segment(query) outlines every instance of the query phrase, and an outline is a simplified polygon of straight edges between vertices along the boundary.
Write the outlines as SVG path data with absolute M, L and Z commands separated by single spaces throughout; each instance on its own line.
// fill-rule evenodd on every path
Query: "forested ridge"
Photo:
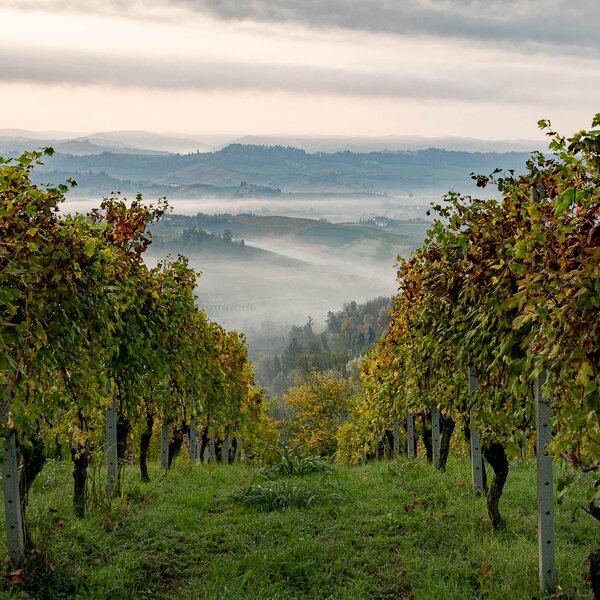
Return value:
M 92 153 L 80 156 L 57 152 L 34 176 L 35 183 L 45 183 L 49 178 L 81 178 L 87 190 L 102 189 L 95 186 L 109 184 L 123 190 L 141 190 L 145 192 L 185 197 L 190 195 L 239 196 L 249 195 L 285 197 L 285 193 L 317 192 L 342 193 L 393 193 L 402 191 L 433 190 L 437 192 L 466 183 L 469 170 L 491 170 L 499 163 L 511 168 L 520 168 L 527 155 L 522 152 L 495 153 L 491 152 L 462 152 L 431 148 L 426 150 L 400 151 L 310 153 L 298 148 L 236 144 L 231 144 L 218 151 L 186 154 L 139 154 L 110 152 Z
M 292 326 L 286 336 L 278 340 L 264 340 L 256 351 L 255 366 L 257 379 L 267 390 L 269 395 L 278 396 L 313 371 L 335 370 L 345 377 L 353 377 L 358 380 L 359 360 L 375 343 L 381 336 L 388 325 L 391 302 L 389 298 L 381 297 L 359 304 L 354 301 L 347 302 L 340 311 L 328 311 L 325 326 L 321 331 L 311 318 L 302 326 Z

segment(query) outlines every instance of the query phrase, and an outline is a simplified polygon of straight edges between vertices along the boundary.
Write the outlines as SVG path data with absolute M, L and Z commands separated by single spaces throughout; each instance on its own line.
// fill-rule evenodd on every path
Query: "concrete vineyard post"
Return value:
M 398 458 L 400 454 L 400 440 L 399 427 L 399 423 L 398 419 L 394 419 L 393 424 L 393 457 Z
M 434 468 L 439 469 L 440 467 L 440 413 L 437 405 L 432 408 L 431 418 L 432 424 L 432 460 Z
M 472 419 L 472 410 L 470 416 L 471 423 L 470 428 L 471 461 L 472 471 L 472 482 L 473 494 L 478 495 L 484 493 L 483 476 L 483 466 L 481 449 L 479 431 L 473 424 Z M 472 394 L 479 388 L 479 383 L 473 366 L 470 365 L 468 371 L 468 385 L 469 393 Z
M 117 439 L 117 420 L 116 397 L 113 395 L 111 399 L 111 403 L 105 414 L 106 430 L 106 451 L 105 449 L 107 472 L 107 481 L 108 495 L 111 497 L 117 493 L 119 474 Z M 109 378 L 106 384 L 106 396 L 111 398 L 111 380 Z
M 167 423 L 163 423 L 161 430 L 161 468 L 165 469 L 169 469 L 169 426 Z
M 547 446 L 551 440 L 551 429 L 549 421 L 551 415 L 550 408 L 550 400 L 544 398 L 543 387 L 548 375 L 544 372 L 538 375 L 535 387 L 536 415 L 537 492 L 539 577 L 540 589 L 543 594 L 552 593 L 556 590 L 557 575 L 555 557 L 554 505 L 553 486 L 553 470 L 552 459 L 547 450 Z
M 3 441 L 2 483 L 4 499 L 5 524 L 8 554 L 13 564 L 17 564 L 24 558 L 24 536 L 19 483 L 17 454 L 15 432 L 11 430 Z M 8 421 L 11 395 L 10 389 L 6 387 L 6 397 L 2 404 L 0 417 L 3 422 Z
M 190 425 L 188 439 L 189 457 L 191 462 L 194 463 L 197 461 L 197 437 L 196 424 L 195 419 L 192 418 L 190 421 Z
M 4 440 L 3 449 L 4 455 L 2 467 L 6 533 L 7 539 L 7 548 L 11 561 L 16 564 L 24 557 L 24 537 L 19 486 L 18 466 L 15 433 L 11 432 Z
M 410 411 L 407 415 L 407 453 L 409 457 L 415 457 L 415 433 L 414 414 Z
M 209 426 L 209 464 L 214 464 L 216 461 L 215 434 L 215 427 L 214 423 L 210 423 Z

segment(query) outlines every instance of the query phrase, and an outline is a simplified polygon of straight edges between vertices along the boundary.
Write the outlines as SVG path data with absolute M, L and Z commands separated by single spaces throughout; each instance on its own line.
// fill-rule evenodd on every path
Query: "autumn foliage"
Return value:
M 0 399 L 2 406 L 0 434 L 17 433 L 25 509 L 27 491 L 47 456 L 62 456 L 66 449 L 75 464 L 75 510 L 82 515 L 85 508 L 85 473 L 89 461 L 103 450 L 105 427 L 105 410 L 116 400 L 119 460 L 138 450 L 139 435 L 148 442 L 155 428 L 166 422 L 171 428 L 174 454 L 179 450 L 193 418 L 200 432 L 205 432 L 210 421 L 216 424 L 217 441 L 244 433 L 248 453 L 265 451 L 262 436 L 273 439 L 273 428 L 265 415 L 261 392 L 255 388 L 244 337 L 210 321 L 197 306 L 195 291 L 198 277 L 183 256 L 171 258 L 150 269 L 144 262 L 144 253 L 151 242 L 149 227 L 169 209 L 165 200 L 147 207 L 139 195 L 130 203 L 117 194 L 107 198 L 91 214 L 62 214 L 59 209 L 69 185 L 38 187 L 31 183 L 30 173 L 45 153 L 32 151 L 16 159 L 0 159 Z
M 289 423 L 291 444 L 308 454 L 326 456 L 332 456 L 337 451 L 337 431 L 341 424 L 346 420 L 351 401 L 352 390 L 349 382 L 334 371 L 328 371 L 322 372 L 312 371 L 307 376 L 304 382 L 290 389 L 284 394 L 283 399 L 294 411 L 294 416 Z
M 392 419 L 411 411 L 426 423 L 433 407 L 439 407 L 444 418 L 465 426 L 471 417 L 482 434 L 482 448 L 500 447 L 509 452 L 525 441 L 534 427 L 534 380 L 544 370 L 549 376 L 543 393 L 552 400 L 554 440 L 548 450 L 589 474 L 600 468 L 600 128 L 600 115 L 595 116 L 591 130 L 578 132 L 568 139 L 552 131 L 548 121 L 540 121 L 550 139 L 549 154 L 534 152 L 520 173 L 498 169 L 488 176 L 472 175 L 480 187 L 496 185 L 499 197 L 482 199 L 451 192 L 434 209 L 436 216 L 423 246 L 407 259 L 398 259 L 399 294 L 394 299 L 392 320 L 387 333 L 363 364 L 363 383 L 372 419 L 390 425 Z M 467 366 L 474 365 L 481 387 L 475 395 L 468 395 Z M 591 499 L 598 496 L 597 488 L 590 487 Z

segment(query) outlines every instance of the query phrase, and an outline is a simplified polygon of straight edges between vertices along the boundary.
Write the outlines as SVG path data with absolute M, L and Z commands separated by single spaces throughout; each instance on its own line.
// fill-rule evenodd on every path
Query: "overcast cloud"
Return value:
M 195 106 L 212 113 L 211 132 L 249 126 L 238 133 L 303 133 L 307 132 L 364 134 L 367 119 L 374 131 L 395 134 L 424 134 L 485 136 L 479 126 L 489 121 L 495 129 L 489 136 L 528 137 L 538 118 L 560 116 L 567 128 L 583 128 L 600 108 L 600 2 L 596 0 L 465 0 L 243 0 L 0 0 L 0 23 L 4 24 L 0 47 L 0 127 L 32 127 L 47 120 L 47 129 L 69 128 L 64 115 L 80 115 L 72 127 L 95 129 L 94 114 L 102 117 L 102 124 L 111 122 L 107 109 L 101 116 L 97 107 L 121 107 L 137 116 L 136 127 L 190 131 Z M 165 111 L 150 119 L 152 106 L 165 106 Z M 137 109 L 141 92 L 146 100 L 145 112 Z M 124 122 L 123 115 L 114 115 L 115 129 Z M 522 130 L 523 122 L 532 122 L 532 129 Z M 42 91 L 45 103 L 37 102 Z
M 494 98 L 497 103 L 535 103 L 548 74 L 545 70 L 533 67 L 528 70 L 526 79 L 518 87 L 504 85 L 514 72 L 514 65 L 498 66 L 492 78 L 487 75 L 488 67 L 466 63 L 459 76 L 454 72 L 434 69 L 429 73 L 416 74 L 402 71 L 368 72 L 359 70 L 324 68 L 300 65 L 273 65 L 193 60 L 183 57 L 175 62 L 171 59 L 115 56 L 80 51 L 76 56 L 67 51 L 35 49 L 16 50 L 0 45 L 0 79 L 9 82 L 23 82 L 57 84 L 107 84 L 113 86 L 206 91 L 213 90 L 280 90 L 295 93 L 355 95 L 369 97 L 447 99 L 471 102 Z M 568 101 L 580 75 L 568 73 L 562 73 L 561 85 L 544 89 L 546 100 Z M 588 73 L 590 86 L 600 87 L 600 72 Z
M 537 43 L 546 46 L 571 46 L 575 49 L 584 47 L 594 52 L 600 52 L 600 37 L 597 32 L 600 19 L 600 3 L 595 0 L 355 0 L 287 0 L 283 3 L 267 0 L 148 0 L 144 2 L 128 0 L 67 0 L 62 2 L 53 0 L 9 0 L 6 5 L 20 10 L 43 9 L 113 14 L 138 18 L 151 18 L 170 13 L 176 18 L 181 18 L 181 13 L 173 12 L 174 7 L 233 21 L 248 20 L 260 22 L 280 22 L 320 28 L 331 27 L 399 35 L 428 35 L 469 39 L 492 43 Z
M 598 26 L 600 19 L 600 4 L 595 0 L 373 0 L 291 0 L 279 3 L 268 0 L 249 0 L 242 2 L 234 0 L 179 0 L 180 3 L 202 12 L 207 11 L 224 18 L 233 19 L 245 18 L 262 21 L 283 21 L 321 27 L 330 26 L 385 33 L 467 38 L 484 41 L 517 42 L 537 42 L 545 45 L 564 44 L 577 47 L 586 46 L 596 51 L 600 49 Z

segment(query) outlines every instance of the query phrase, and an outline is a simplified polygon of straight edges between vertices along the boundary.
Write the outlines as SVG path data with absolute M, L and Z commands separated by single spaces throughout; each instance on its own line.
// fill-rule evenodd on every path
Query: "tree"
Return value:
M 348 381 L 332 370 L 322 373 L 313 371 L 306 376 L 305 381 L 299 385 L 290 389 L 284 394 L 283 399 L 294 411 L 294 416 L 290 423 L 291 443 L 306 453 L 330 456 L 336 452 L 337 447 L 336 434 L 339 427 L 347 418 L 351 399 L 351 387 Z

